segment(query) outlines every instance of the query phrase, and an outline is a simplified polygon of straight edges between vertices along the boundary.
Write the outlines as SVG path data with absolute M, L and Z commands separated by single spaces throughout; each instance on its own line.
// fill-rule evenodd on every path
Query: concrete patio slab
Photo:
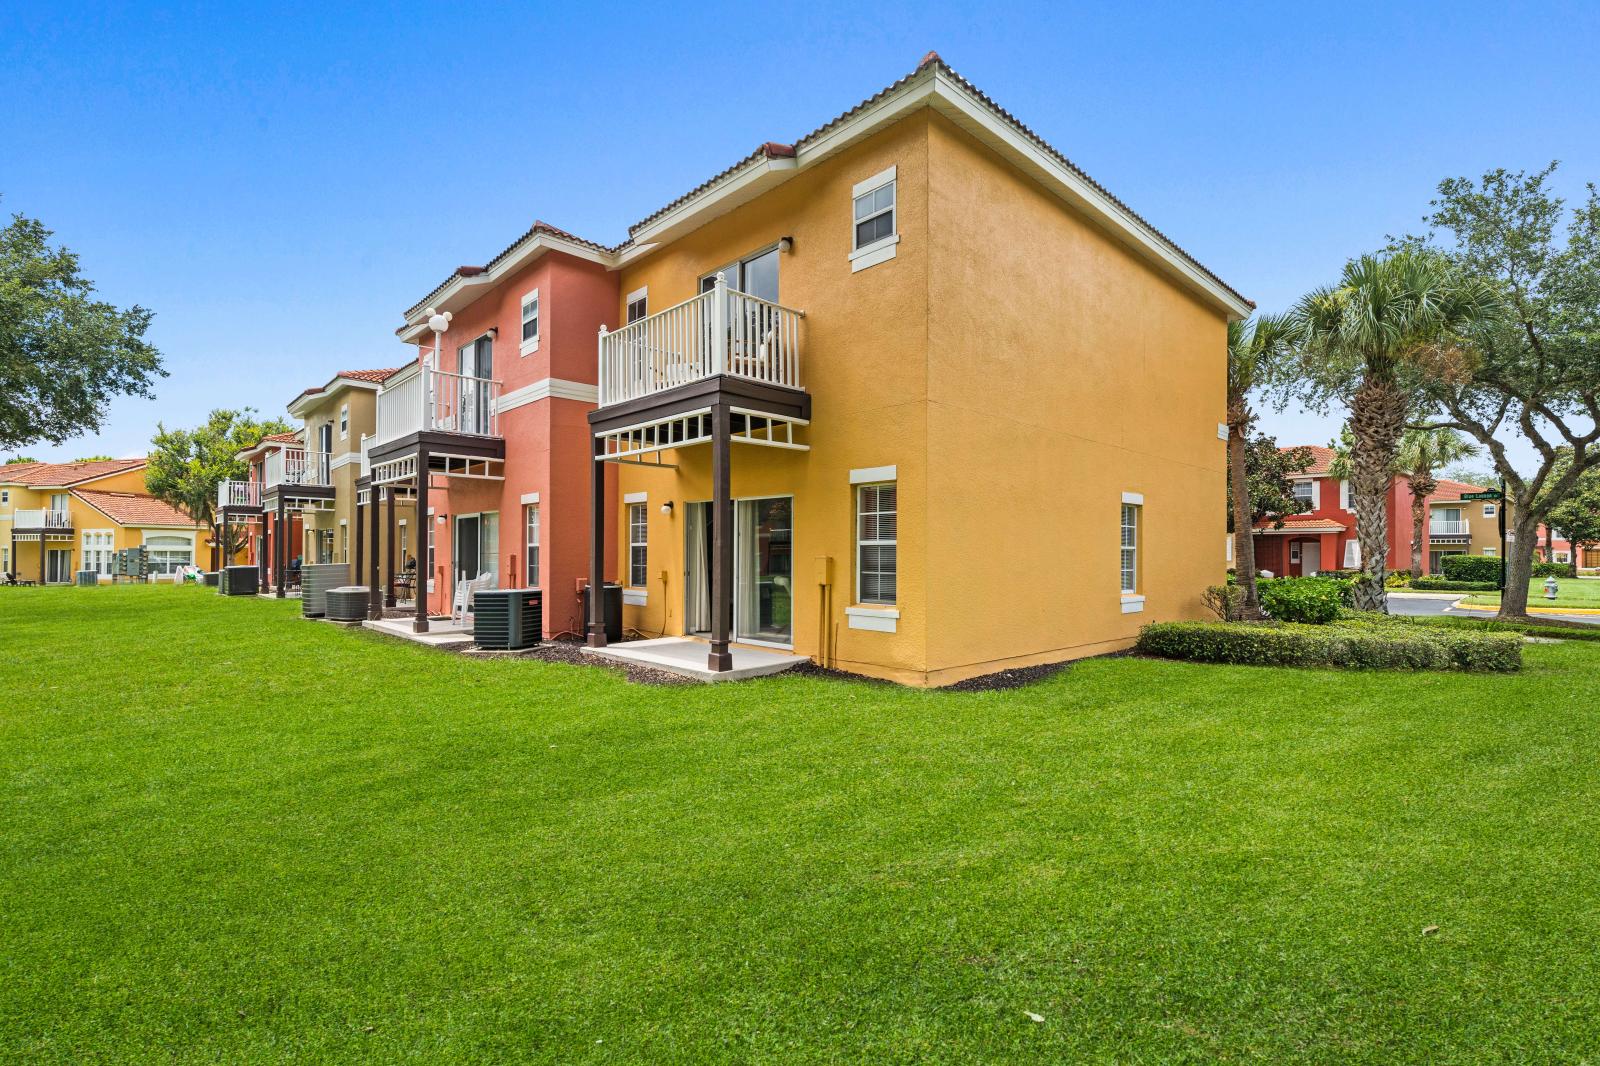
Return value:
M 412 630 L 413 619 L 387 618 L 380 620 L 365 620 L 361 626 L 377 632 L 433 647 L 457 647 L 473 643 L 474 639 L 473 630 L 470 625 L 458 625 L 447 619 L 430 619 L 430 630 L 426 633 L 417 633 Z
M 626 663 L 654 667 L 706 682 L 738 680 L 778 673 L 808 661 L 807 657 L 776 650 L 739 646 L 732 647 L 733 669 L 726 671 L 712 671 L 707 667 L 708 642 L 689 638 L 657 638 L 622 643 L 600 648 L 582 648 L 584 654 Z

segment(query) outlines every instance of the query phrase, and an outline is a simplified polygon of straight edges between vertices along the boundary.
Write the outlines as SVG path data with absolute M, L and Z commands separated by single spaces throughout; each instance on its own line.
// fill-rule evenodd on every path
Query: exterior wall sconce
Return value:
M 488 337 L 493 341 L 498 339 L 498 326 L 491 326 L 486 332 Z
M 792 253 L 793 247 L 793 239 L 789 236 L 783 236 L 778 243 L 778 249 L 781 254 L 788 254 Z
M 673 514 L 674 508 L 673 502 L 669 500 L 663 503 L 660 508 L 660 513 L 665 516 L 669 517 Z

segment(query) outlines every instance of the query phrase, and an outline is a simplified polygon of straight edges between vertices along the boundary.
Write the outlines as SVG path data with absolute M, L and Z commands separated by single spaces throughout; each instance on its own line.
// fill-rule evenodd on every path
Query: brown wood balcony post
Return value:
M 431 529 L 431 518 L 428 514 L 429 484 L 428 472 L 430 457 L 427 449 L 419 448 L 416 454 L 416 511 L 419 528 L 418 548 L 419 560 L 416 579 L 414 633 L 429 633 L 426 589 L 428 580 L 431 575 L 431 564 L 427 552 L 427 536 Z
M 732 668 L 730 645 L 733 586 L 733 502 L 731 496 L 731 411 L 725 403 L 718 403 L 712 406 L 712 478 L 713 500 L 712 531 L 712 629 L 708 668 L 714 671 L 726 671 Z
M 355 551 L 353 577 L 353 583 L 358 584 L 362 583 L 364 554 L 365 509 L 359 501 L 359 489 L 355 506 Z
M 368 618 L 375 620 L 380 619 L 383 614 L 382 588 L 380 584 L 380 520 L 383 514 L 382 503 L 383 488 L 373 484 L 369 490 L 369 504 L 370 516 L 367 530 L 369 541 L 367 585 L 369 589 L 368 608 Z
M 605 519 L 605 462 L 597 457 L 592 460 L 591 517 L 591 553 L 587 644 L 591 647 L 605 647 L 607 643 L 603 562 L 607 529 Z M 596 440 L 591 433 L 590 448 L 595 447 Z

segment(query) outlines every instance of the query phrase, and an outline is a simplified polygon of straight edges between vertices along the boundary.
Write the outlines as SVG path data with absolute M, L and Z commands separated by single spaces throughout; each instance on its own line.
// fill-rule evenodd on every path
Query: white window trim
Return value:
M 625 504 L 648 503 L 648 492 L 631 492 L 624 495 L 623 501 Z
M 1484 518 L 1497 517 L 1497 504 L 1493 503 L 1485 503 L 1483 506 L 1482 514 Z
M 892 633 L 896 632 L 900 611 L 897 607 L 882 605 L 860 605 L 846 607 L 847 624 L 850 629 Z
M 1130 594 L 1124 593 L 1121 597 L 1121 614 L 1143 613 L 1146 601 L 1146 597 L 1142 594 Z
M 631 603 L 626 594 L 628 590 L 635 590 L 640 596 L 635 606 L 646 603 L 649 574 L 649 510 L 645 493 L 631 493 L 626 495 L 624 500 L 626 525 L 628 536 L 627 576 L 624 582 L 624 603 Z M 645 583 L 641 585 L 634 585 L 633 580 L 633 548 L 644 546 L 646 552 Z M 644 540 L 638 543 L 633 539 L 634 527 L 631 511 L 632 506 L 642 506 L 645 524 Z
M 1129 504 L 1142 507 L 1144 504 L 1144 497 L 1142 493 L 1124 492 L 1121 495 L 1121 503 L 1125 504 Z
M 852 272 L 858 272 L 894 258 L 896 254 L 896 247 L 900 240 L 899 228 L 900 212 L 897 187 L 894 208 L 894 232 L 888 236 L 858 248 L 855 247 L 855 232 L 854 201 L 864 195 L 896 181 L 897 167 L 892 165 L 886 169 L 855 184 L 852 189 L 850 217 L 850 237 L 848 246 L 853 249 L 849 254 Z
M 898 564 L 899 486 L 894 474 L 896 466 L 851 470 L 853 539 L 852 582 L 851 595 L 854 607 L 868 611 L 894 610 L 896 620 L 898 616 L 899 569 Z M 896 533 L 893 542 L 895 549 L 896 604 L 860 602 L 861 586 L 861 560 L 863 543 L 861 535 L 861 490 L 866 486 L 894 484 L 896 490 L 895 503 Z M 876 628 L 882 631 L 895 631 L 867 624 L 857 625 L 848 617 L 851 607 L 847 607 L 847 623 L 852 628 Z M 888 472 L 888 477 L 865 477 L 874 473 Z M 857 615 L 856 619 L 867 619 L 869 615 Z M 880 540 L 872 546 L 882 545 Z
M 855 485 L 897 481 L 897 465 L 892 465 L 876 467 L 852 469 L 849 474 L 850 484 Z
M 530 504 L 540 504 L 540 493 L 536 492 L 529 492 L 521 495 L 520 499 L 520 503 L 525 505 Z
M 1219 422 L 1217 425 L 1217 436 L 1219 440 L 1228 441 L 1230 438 L 1230 432 L 1227 422 Z
M 1140 561 L 1139 557 L 1142 550 L 1143 531 L 1142 512 L 1145 497 L 1140 493 L 1123 491 L 1121 495 L 1121 506 L 1118 513 L 1119 523 L 1119 593 L 1123 613 L 1136 613 L 1143 610 L 1145 595 L 1138 592 Z M 1120 557 L 1122 520 L 1121 507 L 1131 506 L 1137 508 L 1135 516 L 1134 571 L 1135 588 L 1131 590 L 1121 588 L 1121 561 Z
M 648 606 L 648 589 L 641 587 L 630 587 L 623 588 L 623 604 L 630 606 Z
M 624 301 L 624 319 L 626 320 L 628 310 L 634 302 L 643 299 L 646 304 L 644 317 L 649 317 L 648 292 L 648 286 L 645 286 L 628 293 Z
M 524 357 L 538 350 L 541 336 L 545 326 L 545 311 L 540 298 L 540 291 L 537 287 L 523 294 L 519 302 L 519 317 L 517 329 L 519 340 L 519 355 Z M 533 337 L 525 340 L 521 339 L 526 309 L 530 302 L 537 302 L 537 331 Z

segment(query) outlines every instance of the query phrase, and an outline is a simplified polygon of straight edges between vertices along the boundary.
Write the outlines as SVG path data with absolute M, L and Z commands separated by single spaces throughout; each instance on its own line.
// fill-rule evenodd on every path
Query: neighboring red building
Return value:
M 365 484 L 392 491 L 426 512 L 419 522 L 429 534 L 429 558 L 421 565 L 425 610 L 435 616 L 449 613 L 459 582 L 488 575 L 494 588 L 543 588 L 546 636 L 581 633 L 581 594 L 589 564 L 592 445 L 586 417 L 598 402 L 598 335 L 602 325 L 617 326 L 618 283 L 605 248 L 538 221 L 530 230 L 483 267 L 462 267 L 406 312 L 399 339 L 417 346 L 416 370 L 403 370 L 386 381 L 378 398 L 378 435 L 363 444 Z M 450 313 L 444 333 L 431 328 Z M 425 458 L 428 476 L 420 483 L 417 473 Z M 419 610 L 418 629 L 427 624 Z
M 1282 528 L 1274 528 L 1270 519 L 1258 524 L 1254 538 L 1256 568 L 1280 576 L 1308 576 L 1322 571 L 1359 568 L 1366 545 L 1360 545 L 1347 482 L 1328 474 L 1335 452 L 1328 447 L 1310 446 L 1314 462 L 1294 479 L 1295 494 L 1308 505 L 1308 511 L 1285 518 Z M 1387 545 L 1389 569 L 1409 569 L 1412 524 L 1411 511 L 1412 494 L 1404 478 L 1393 477 L 1386 495 L 1389 541 Z M 1427 534 L 1425 526 L 1424 559 L 1427 555 Z
M 255 500 L 254 517 L 246 520 L 249 531 L 245 544 L 246 562 L 257 567 L 261 591 L 266 592 L 277 580 L 272 561 L 276 558 L 276 516 L 261 514 L 259 488 Z M 248 462 L 249 472 L 246 481 L 260 486 L 266 477 L 267 455 L 303 447 L 301 433 L 292 431 L 264 436 L 254 447 L 238 452 L 237 457 Z M 285 516 L 286 559 L 293 560 L 300 552 L 303 539 L 301 515 L 297 512 Z

